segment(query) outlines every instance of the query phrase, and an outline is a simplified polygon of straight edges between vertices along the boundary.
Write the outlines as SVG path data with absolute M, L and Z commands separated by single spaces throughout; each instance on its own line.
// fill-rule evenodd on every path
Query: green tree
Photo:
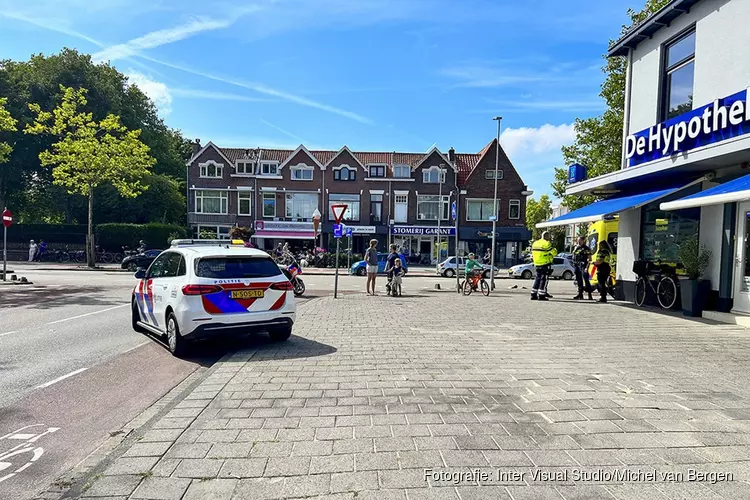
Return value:
M 606 110 L 599 116 L 584 119 L 578 118 L 575 122 L 576 139 L 574 143 L 561 149 L 566 166 L 577 162 L 588 167 L 588 177 L 594 177 L 617 171 L 621 168 L 627 61 L 625 57 L 608 58 L 605 54 L 605 64 L 601 69 L 606 76 L 599 94 L 605 102 Z M 564 196 L 567 183 L 567 169 L 555 167 L 555 181 L 551 184 L 554 194 L 572 211 L 596 201 L 597 197 L 591 196 Z M 630 26 L 623 26 L 621 32 L 622 36 L 667 4 L 672 0 L 647 0 L 643 10 L 637 11 L 629 8 L 628 13 L 631 20 Z
M 532 233 L 532 239 L 535 240 L 540 237 L 542 230 L 535 228 L 537 224 L 547 220 L 551 217 L 552 213 L 551 201 L 548 195 L 545 194 L 540 196 L 538 201 L 533 198 L 528 198 L 526 205 L 526 226 Z
M 100 122 L 109 114 L 119 116 L 123 125 L 131 130 L 142 130 L 140 140 L 151 148 L 151 154 L 157 161 L 152 170 L 152 176 L 161 176 L 163 186 L 168 186 L 171 191 L 165 200 L 173 204 L 166 212 L 177 217 L 167 222 L 179 223 L 184 221 L 185 164 L 190 157 L 191 149 L 189 141 L 178 131 L 167 127 L 159 116 L 154 105 L 138 87 L 130 83 L 127 77 L 108 64 L 93 64 L 90 56 L 71 49 L 63 49 L 58 55 L 34 55 L 27 61 L 0 60 L 0 97 L 7 97 L 7 109 L 20 123 L 19 132 L 10 135 L 15 148 L 8 162 L 0 172 L 0 205 L 7 196 L 18 209 L 14 211 L 20 220 L 34 222 L 45 220 L 83 221 L 87 212 L 87 201 L 79 195 L 71 195 L 64 189 L 53 184 L 52 169 L 41 165 L 38 155 L 52 146 L 53 138 L 47 135 L 22 134 L 24 127 L 36 119 L 26 103 L 38 103 L 42 109 L 54 109 L 63 101 L 60 86 L 87 89 L 87 111 L 92 113 L 94 121 Z M 113 221 L 124 221 L 133 212 L 141 213 L 140 198 L 120 199 L 119 211 L 112 213 Z M 165 210 L 151 213 L 156 221 L 161 220 Z M 178 183 L 167 183 L 171 179 Z
M 8 132 L 15 132 L 17 122 L 6 108 L 7 98 L 0 98 L 0 134 Z M 0 164 L 8 163 L 7 162 L 13 149 L 11 145 L 7 142 L 0 140 Z M 5 207 L 5 198 L 2 194 L 2 176 L 0 176 L 0 207 Z
M 87 106 L 86 90 L 61 87 L 62 101 L 52 112 L 43 111 L 38 103 L 29 104 L 29 108 L 36 117 L 33 123 L 28 124 L 24 132 L 30 134 L 48 134 L 56 140 L 50 150 L 41 152 L 39 156 L 42 166 L 53 166 L 52 175 L 54 184 L 65 187 L 72 194 L 78 194 L 88 197 L 88 224 L 87 247 L 88 266 L 93 267 L 95 263 L 95 248 L 93 232 L 94 189 L 102 185 L 111 184 L 122 197 L 135 197 L 148 188 L 142 181 L 156 161 L 150 156 L 148 147 L 139 140 L 141 130 L 129 130 L 121 124 L 118 116 L 108 115 L 100 121 L 94 121 L 92 113 L 80 111 Z

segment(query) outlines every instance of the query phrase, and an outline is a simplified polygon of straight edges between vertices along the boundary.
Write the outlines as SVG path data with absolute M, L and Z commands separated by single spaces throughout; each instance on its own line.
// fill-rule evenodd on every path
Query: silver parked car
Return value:
M 455 277 L 456 269 L 456 257 L 454 256 L 448 258 L 436 266 L 436 274 L 446 277 Z M 465 274 L 465 266 L 466 258 L 461 255 L 458 259 L 458 270 L 461 275 Z M 491 266 L 487 264 L 482 264 L 484 278 L 489 280 Z M 495 276 L 498 277 L 498 268 L 495 267 L 494 272 Z
M 555 257 L 552 266 L 552 277 L 560 279 L 571 280 L 575 277 L 575 269 L 572 260 L 562 257 Z M 517 278 L 530 279 L 535 276 L 535 268 L 532 262 L 511 267 L 508 272 L 509 272 L 510 277 Z

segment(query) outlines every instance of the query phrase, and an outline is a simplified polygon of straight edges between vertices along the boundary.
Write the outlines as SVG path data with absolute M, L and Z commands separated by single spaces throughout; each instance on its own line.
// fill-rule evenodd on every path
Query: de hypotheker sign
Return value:
M 712 103 L 683 114 L 627 137 L 625 147 L 630 167 L 718 142 L 750 133 L 750 104 L 748 100 L 748 90 L 744 90 L 730 96 L 716 100 Z

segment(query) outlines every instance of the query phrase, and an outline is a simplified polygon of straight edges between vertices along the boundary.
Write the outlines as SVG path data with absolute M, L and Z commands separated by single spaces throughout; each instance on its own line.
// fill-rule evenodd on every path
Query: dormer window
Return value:
M 369 173 L 369 177 L 374 178 L 384 178 L 386 175 L 386 165 L 369 165 L 368 168 Z
M 236 169 L 236 174 L 241 175 L 251 175 L 255 173 L 255 161 L 238 161 Z
M 411 178 L 411 167 L 408 165 L 395 165 L 394 168 L 394 178 Z
M 333 171 L 334 175 L 334 180 L 339 181 L 356 181 L 356 170 L 346 165 L 339 168 L 335 168 Z
M 259 175 L 266 176 L 275 176 L 279 175 L 278 172 L 278 162 L 261 162 L 260 167 Z
M 313 167 L 304 164 L 300 164 L 291 168 L 291 179 L 297 181 L 313 181 Z
M 434 166 L 427 169 L 423 169 L 423 183 L 430 184 L 445 183 L 446 170 L 436 166 Z
M 201 178 L 223 178 L 223 164 L 217 163 L 212 160 L 207 161 L 207 162 L 199 164 Z

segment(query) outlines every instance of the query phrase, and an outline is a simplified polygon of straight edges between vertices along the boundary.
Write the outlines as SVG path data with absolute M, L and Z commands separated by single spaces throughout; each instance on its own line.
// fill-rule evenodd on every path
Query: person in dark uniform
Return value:
M 593 301 L 592 290 L 590 282 L 588 269 L 592 254 L 592 251 L 586 243 L 585 237 L 581 236 L 577 240 L 577 244 L 573 251 L 573 258 L 575 270 L 575 274 L 578 290 L 578 295 L 574 296 L 574 300 L 582 300 L 584 292 L 588 293 L 588 299 Z
M 601 241 L 597 252 L 595 256 L 595 263 L 597 267 L 597 287 L 600 294 L 600 298 L 598 302 L 603 303 L 607 303 L 607 282 L 611 272 L 611 268 L 610 264 L 611 260 L 611 250 L 609 244 L 605 241 Z

